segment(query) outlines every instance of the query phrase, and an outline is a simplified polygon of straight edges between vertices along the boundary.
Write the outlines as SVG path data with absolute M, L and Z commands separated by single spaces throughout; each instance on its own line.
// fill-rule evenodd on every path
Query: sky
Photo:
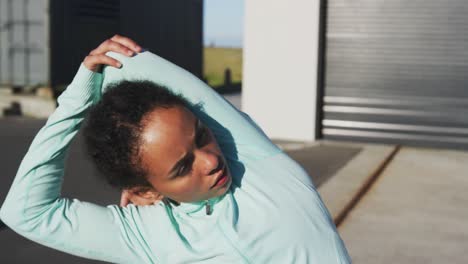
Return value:
M 204 0 L 204 44 L 209 45 L 214 44 L 215 46 L 226 47 L 242 47 L 243 37 L 244 0 Z

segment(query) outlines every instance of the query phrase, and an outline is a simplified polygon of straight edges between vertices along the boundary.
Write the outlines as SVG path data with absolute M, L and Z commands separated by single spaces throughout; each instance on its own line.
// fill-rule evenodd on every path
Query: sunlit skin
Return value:
M 143 126 L 141 147 L 139 155 L 143 166 L 148 173 L 148 180 L 153 187 L 152 192 L 179 202 L 198 202 L 222 195 L 228 190 L 232 180 L 226 161 L 210 129 L 198 120 L 194 114 L 186 108 L 181 106 L 175 106 L 168 108 L 158 108 L 145 115 L 142 122 Z M 222 173 L 227 179 L 226 183 L 213 186 Z M 181 166 L 174 166 L 182 159 Z

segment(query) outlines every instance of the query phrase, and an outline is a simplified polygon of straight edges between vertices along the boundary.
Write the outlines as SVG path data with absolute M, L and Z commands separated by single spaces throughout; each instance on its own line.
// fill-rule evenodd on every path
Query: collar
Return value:
M 177 213 L 181 213 L 189 215 L 195 215 L 199 216 L 206 215 L 211 215 L 217 207 L 220 202 L 225 199 L 225 198 L 230 191 L 230 188 L 226 193 L 220 196 L 201 201 L 188 203 L 181 203 L 178 205 L 171 203 L 165 202 L 165 205 L 170 207 L 173 211 Z

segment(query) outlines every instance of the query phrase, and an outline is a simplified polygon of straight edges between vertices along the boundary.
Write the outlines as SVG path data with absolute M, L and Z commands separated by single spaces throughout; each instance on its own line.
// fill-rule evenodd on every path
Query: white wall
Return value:
M 242 109 L 252 117 L 264 130 L 271 138 L 282 139 L 311 141 L 315 139 L 318 49 L 319 0 L 247 0 L 245 4 L 243 71 Z

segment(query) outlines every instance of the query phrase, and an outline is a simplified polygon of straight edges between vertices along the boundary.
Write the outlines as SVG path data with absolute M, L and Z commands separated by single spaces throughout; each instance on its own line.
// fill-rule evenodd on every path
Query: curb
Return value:
M 369 189 L 381 173 L 391 161 L 398 152 L 399 146 L 346 143 L 337 143 L 332 144 L 347 144 L 362 147 L 362 150 L 332 177 L 326 182 L 321 185 L 318 190 L 337 227 L 341 224 L 348 214 L 365 194 Z
M 24 116 L 32 117 L 37 118 L 48 118 L 52 112 L 56 109 L 56 104 L 54 100 L 43 98 L 37 96 L 31 95 L 14 95 L 2 94 L 0 97 L 0 117 L 2 117 L 4 109 L 9 108 L 13 102 L 19 103 L 21 107 L 21 111 Z

